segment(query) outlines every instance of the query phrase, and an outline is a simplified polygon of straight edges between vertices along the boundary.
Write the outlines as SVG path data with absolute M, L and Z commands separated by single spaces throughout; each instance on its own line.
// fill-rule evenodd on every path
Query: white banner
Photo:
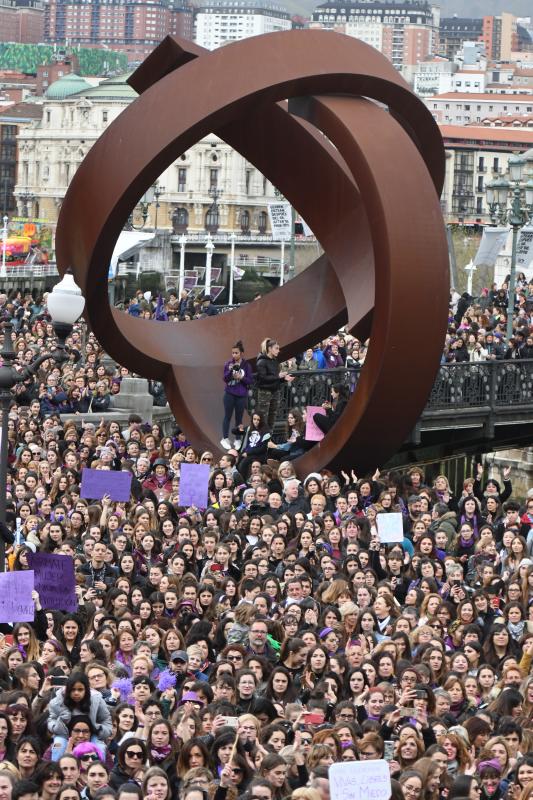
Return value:
M 268 209 L 273 238 L 278 241 L 289 240 L 291 236 L 291 207 L 289 203 L 284 202 L 274 203 L 269 204 Z
M 509 232 L 509 228 L 495 227 L 484 227 L 482 239 L 477 253 L 473 261 L 474 265 L 479 266 L 483 266 L 494 267 L 498 256 L 505 246 Z
M 533 261 L 533 226 L 529 225 L 522 228 L 517 243 L 517 253 L 516 266 L 522 269 L 528 269 L 531 265 Z

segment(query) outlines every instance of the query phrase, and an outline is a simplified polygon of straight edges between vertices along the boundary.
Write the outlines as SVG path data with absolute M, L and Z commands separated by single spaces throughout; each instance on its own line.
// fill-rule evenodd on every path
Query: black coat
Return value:
M 280 380 L 279 376 L 280 368 L 278 361 L 274 358 L 270 358 L 264 354 L 260 354 L 257 359 L 256 364 L 256 384 L 259 389 L 265 389 L 270 391 L 274 391 L 278 389 L 280 385 Z

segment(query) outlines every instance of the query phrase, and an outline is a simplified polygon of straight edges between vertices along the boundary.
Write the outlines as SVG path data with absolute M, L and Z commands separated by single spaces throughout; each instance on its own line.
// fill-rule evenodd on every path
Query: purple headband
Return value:
M 322 639 L 326 637 L 329 633 L 333 632 L 333 629 L 330 627 L 324 627 L 319 633 L 319 638 Z
M 488 760 L 482 761 L 478 764 L 478 771 L 480 772 L 486 769 L 493 769 L 501 775 L 501 766 L 498 760 L 496 758 Z

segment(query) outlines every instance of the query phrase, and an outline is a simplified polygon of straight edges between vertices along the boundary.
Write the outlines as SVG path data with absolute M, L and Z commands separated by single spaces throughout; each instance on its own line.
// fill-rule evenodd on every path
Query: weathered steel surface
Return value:
M 282 357 L 293 355 L 345 324 L 361 335 L 371 335 L 371 347 L 356 391 L 343 415 L 325 439 L 295 463 L 299 472 L 348 465 L 364 470 L 384 462 L 404 440 L 424 407 L 438 368 L 447 315 L 448 293 L 448 255 L 439 199 L 444 175 L 444 151 L 439 131 L 428 110 L 381 54 L 355 39 L 328 32 L 308 30 L 276 33 L 237 42 L 210 53 L 189 42 L 168 36 L 129 79 L 140 95 L 107 129 L 81 163 L 61 207 L 56 242 L 59 270 L 63 272 L 70 266 L 87 299 L 87 316 L 100 342 L 116 360 L 143 375 L 163 379 L 174 414 L 198 448 L 218 449 L 222 408 L 221 368 L 235 339 L 244 339 L 248 357 L 254 357 L 263 338 L 274 335 L 282 344 Z M 132 318 L 108 305 L 107 272 L 112 250 L 124 223 L 139 197 L 177 157 L 209 132 L 215 132 L 263 172 L 305 218 L 326 252 L 300 276 L 267 296 L 233 312 L 181 325 Z M 417 368 L 406 373 L 407 362 Z

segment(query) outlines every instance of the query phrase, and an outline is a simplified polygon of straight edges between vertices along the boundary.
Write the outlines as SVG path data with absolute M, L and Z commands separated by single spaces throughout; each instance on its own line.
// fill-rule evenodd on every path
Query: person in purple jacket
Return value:
M 239 340 L 232 348 L 230 360 L 224 364 L 224 375 L 225 389 L 223 403 L 224 401 L 223 437 L 220 444 L 226 449 L 230 449 L 229 432 L 232 415 L 235 414 L 235 431 L 237 438 L 233 446 L 239 448 L 244 431 L 242 423 L 243 416 L 247 401 L 248 389 L 253 380 L 252 370 L 248 362 L 243 357 L 244 351 L 243 342 Z

